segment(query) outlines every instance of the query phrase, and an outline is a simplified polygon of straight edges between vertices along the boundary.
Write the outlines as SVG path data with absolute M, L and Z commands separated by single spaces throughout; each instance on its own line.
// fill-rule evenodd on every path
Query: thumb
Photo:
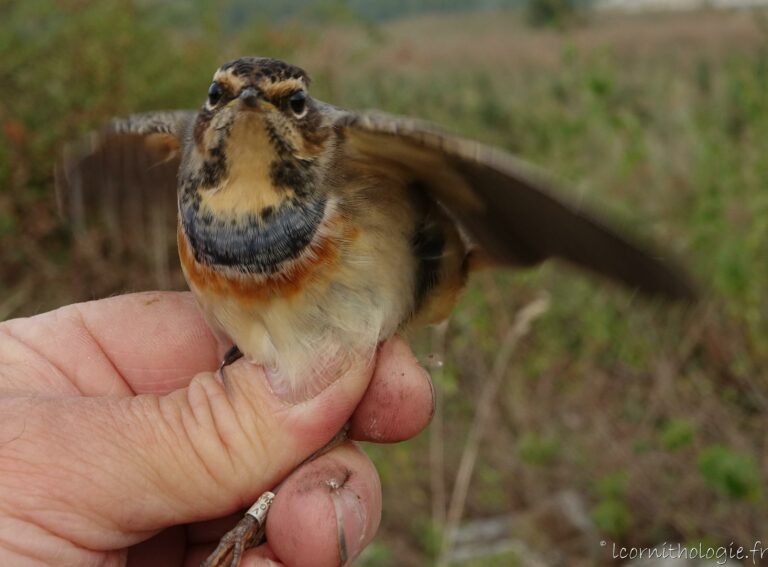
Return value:
M 23 518 L 63 538 L 93 550 L 114 549 L 137 543 L 156 531 L 169 526 L 222 516 L 252 503 L 259 494 L 275 485 L 303 460 L 327 442 L 349 418 L 364 393 L 371 375 L 371 364 L 358 362 L 312 399 L 292 406 L 272 394 L 262 369 L 242 361 L 227 368 L 226 386 L 218 373 L 203 372 L 194 377 L 188 387 L 163 396 L 147 395 L 125 398 L 6 399 L 0 412 L 5 415 L 0 426 L 0 459 L 11 510 L 18 510 L 30 517 L 44 505 L 45 517 Z

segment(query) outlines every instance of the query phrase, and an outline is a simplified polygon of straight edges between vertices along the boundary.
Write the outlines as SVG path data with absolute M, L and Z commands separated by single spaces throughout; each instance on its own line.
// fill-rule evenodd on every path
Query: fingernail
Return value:
M 333 479 L 329 483 L 336 516 L 337 534 L 340 562 L 343 565 L 347 564 L 360 554 L 363 548 L 366 537 L 365 529 L 367 522 L 366 511 L 360 498 L 350 489 L 345 487 L 335 488 Z
M 441 365 L 427 364 L 414 354 L 408 342 L 397 335 L 385 343 L 385 348 L 389 351 L 388 354 L 394 357 L 412 361 L 422 372 L 425 377 L 431 382 L 429 369 L 441 368 Z
M 273 393 L 284 402 L 293 405 L 307 401 L 317 396 L 340 377 L 345 369 L 339 365 L 324 364 L 318 360 L 318 366 L 300 371 L 293 369 L 289 370 L 284 368 L 265 368 L 265 375 Z
M 404 339 L 397 335 L 396 335 L 384 343 L 382 350 L 389 351 L 389 354 L 393 356 L 400 357 L 417 361 L 417 360 L 412 350 L 409 345 Z
M 346 373 L 357 371 L 367 372 L 372 356 L 363 356 L 350 352 L 345 353 L 337 352 L 314 357 L 305 364 L 298 365 L 285 365 L 278 367 L 264 367 L 265 375 L 273 393 L 284 402 L 294 405 L 307 401 L 317 396 Z

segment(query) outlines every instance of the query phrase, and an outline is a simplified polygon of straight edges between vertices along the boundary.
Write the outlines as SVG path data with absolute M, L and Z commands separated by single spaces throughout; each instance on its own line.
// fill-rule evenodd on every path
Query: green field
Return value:
M 276 26 L 257 19 L 235 30 L 222 25 L 213 8 L 192 13 L 153 12 L 129 2 L 103 2 L 81 11 L 76 2 L 1 3 L 0 54 L 0 319 L 37 313 L 69 302 L 140 289 L 184 287 L 173 255 L 167 267 L 158 257 L 121 249 L 97 228 L 78 246 L 56 216 L 52 170 L 57 147 L 118 113 L 200 105 L 214 68 L 222 61 L 244 53 L 285 57 L 309 70 L 315 96 L 353 109 L 370 107 L 430 119 L 455 132 L 501 146 L 553 172 L 571 188 L 573 198 L 594 205 L 632 233 L 684 261 L 701 286 L 703 300 L 694 309 L 655 303 L 562 265 L 551 264 L 527 273 L 483 273 L 473 281 L 447 330 L 443 369 L 433 372 L 442 392 L 436 424 L 412 443 L 369 448 L 384 481 L 384 517 L 380 535 L 361 563 L 373 565 L 421 565 L 435 560 L 440 548 L 445 509 L 471 424 L 505 336 L 518 310 L 545 291 L 552 303 L 501 369 L 506 377 L 485 413 L 488 420 L 461 520 L 512 515 L 505 537 L 513 543 L 495 562 L 526 565 L 532 556 L 550 565 L 612 564 L 599 540 L 644 547 L 669 542 L 751 546 L 768 532 L 768 17 L 752 12 L 595 17 L 580 27 L 563 31 L 531 30 L 513 13 L 427 15 L 377 24 L 353 18 L 287 20 Z M 566 493 L 586 527 L 576 529 L 557 502 Z M 417 351 L 425 357 L 439 346 L 439 336 L 417 337 Z M 156 248 L 172 251 L 172 235 L 168 235 Z

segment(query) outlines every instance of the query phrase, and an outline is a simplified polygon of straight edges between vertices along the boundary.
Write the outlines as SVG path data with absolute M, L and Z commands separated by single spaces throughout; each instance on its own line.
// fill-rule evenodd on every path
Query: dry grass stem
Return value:
M 490 420 L 492 407 L 502 381 L 507 372 L 512 356 L 519 341 L 528 334 L 533 321 L 545 313 L 549 306 L 549 295 L 542 295 L 525 306 L 519 311 L 501 344 L 491 372 L 482 391 L 462 454 L 453 489 L 443 534 L 442 546 L 437 564 L 445 566 L 452 547 L 452 541 L 464 511 L 468 491 L 478 454 L 480 445 Z

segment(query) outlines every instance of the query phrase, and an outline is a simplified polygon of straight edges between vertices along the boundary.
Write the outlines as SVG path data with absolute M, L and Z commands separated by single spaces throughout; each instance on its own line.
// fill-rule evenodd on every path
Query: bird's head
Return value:
M 202 200 L 215 212 L 223 209 L 241 214 L 255 209 L 274 208 L 287 200 L 303 198 L 322 190 L 324 174 L 334 153 L 335 137 L 333 127 L 319 103 L 308 94 L 309 77 L 301 68 L 274 59 L 247 57 L 224 64 L 215 73 L 204 104 L 197 115 L 185 153 L 181 179 L 181 191 L 201 192 Z

